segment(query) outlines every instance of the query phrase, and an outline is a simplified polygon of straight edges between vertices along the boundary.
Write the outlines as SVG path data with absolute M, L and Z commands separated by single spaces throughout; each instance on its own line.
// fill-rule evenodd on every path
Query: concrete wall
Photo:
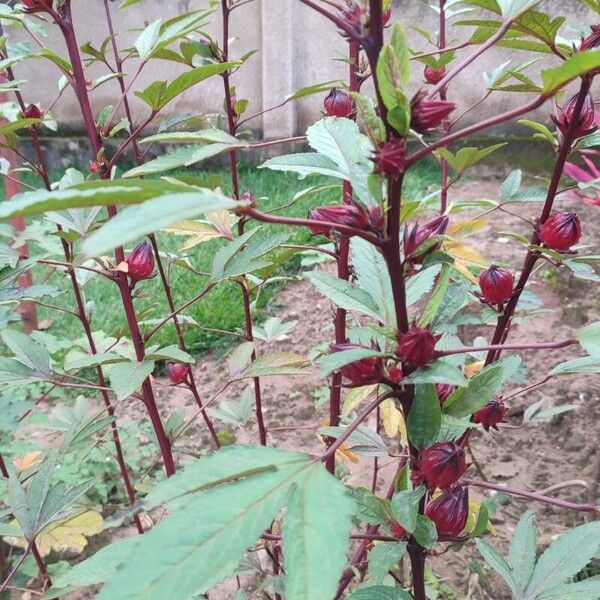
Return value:
M 255 0 L 233 12 L 231 35 L 239 38 L 232 44 L 232 56 L 239 56 L 251 49 L 259 50 L 234 78 L 239 98 L 248 98 L 251 102 L 250 112 L 254 113 L 279 103 L 283 97 L 301 87 L 346 76 L 347 66 L 338 59 L 344 57 L 347 45 L 331 23 L 296 0 Z M 113 9 L 121 48 L 128 47 L 137 35 L 135 28 L 161 17 L 166 18 L 192 10 L 209 7 L 209 0 L 144 0 L 128 9 L 117 12 L 116 1 Z M 322 107 L 323 96 L 305 99 L 259 117 L 251 123 L 251 127 L 267 138 L 297 134 L 317 118 Z M 460 93 L 460 105 L 465 108 L 480 99 L 485 89 L 482 75 L 510 58 L 516 64 L 525 59 L 523 54 L 494 48 L 483 56 L 453 84 L 452 100 Z M 58 70 L 47 61 L 37 60 L 18 67 L 16 77 L 29 80 L 24 93 L 28 101 L 41 97 L 43 106 L 47 106 L 57 95 Z M 222 108 L 222 82 L 216 77 L 195 87 L 165 109 L 165 114 L 187 112 L 216 113 Z M 72 0 L 80 45 L 88 40 L 98 46 L 107 35 L 102 0 Z M 394 8 L 395 16 L 408 28 L 415 25 L 435 33 L 437 26 L 437 15 L 422 0 L 396 0 Z M 465 125 L 472 120 L 496 114 L 524 101 L 523 95 L 498 93 L 464 120 Z M 62 128 L 78 130 L 80 123 L 75 99 L 71 90 L 66 91 L 53 109 Z M 568 16 L 568 24 L 578 26 L 594 17 L 580 0 L 554 0 L 545 4 Z M 171 62 L 153 61 L 142 73 L 134 89 L 140 89 L 158 79 L 172 79 L 179 71 Z M 118 95 L 117 83 L 112 80 L 91 93 L 96 110 L 114 102 Z M 65 52 L 55 27 L 49 27 L 48 46 L 59 52 Z M 421 84 L 422 64 L 414 62 L 412 91 L 417 90 Z M 425 51 L 431 50 L 421 36 L 411 31 L 412 47 Z M 219 39 L 221 25 L 218 10 L 208 31 Z M 134 100 L 136 118 L 142 118 L 147 109 L 140 101 Z M 550 106 L 538 110 L 539 119 L 546 120 Z M 127 74 L 135 73 L 136 63 L 131 61 L 127 63 Z M 555 62 L 540 54 L 540 64 Z M 90 79 L 99 74 L 101 69 L 90 69 Z M 449 38 L 464 36 L 461 30 Z M 459 56 L 472 52 L 472 48 L 462 51 Z

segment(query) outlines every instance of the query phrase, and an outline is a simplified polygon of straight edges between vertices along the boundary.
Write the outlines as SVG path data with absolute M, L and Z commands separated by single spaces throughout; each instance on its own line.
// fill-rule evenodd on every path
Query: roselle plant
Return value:
M 519 340 L 519 323 L 533 315 L 524 294 L 545 263 L 596 282 L 595 253 L 586 244 L 586 233 L 595 226 L 579 216 L 580 201 L 597 206 L 599 126 L 592 83 L 600 68 L 599 25 L 586 29 L 542 10 L 537 0 L 432 0 L 439 17 L 438 31 L 416 30 L 423 40 L 409 43 L 401 9 L 387 0 L 294 0 L 322 16 L 347 47 L 345 81 L 318 82 L 283 99 L 280 106 L 318 94 L 325 114 L 299 137 L 261 141 L 250 132 L 259 117 L 236 84 L 236 74 L 255 54 L 236 55 L 230 32 L 231 16 L 253 0 L 206 0 L 186 13 L 145 24 L 143 0 L 127 0 L 120 5 L 104 0 L 105 40 L 98 46 L 81 39 L 71 0 L 25 0 L 0 7 L 0 63 L 4 147 L 15 148 L 21 163 L 0 162 L 6 182 L 28 173 L 31 188 L 0 205 L 0 219 L 27 218 L 25 232 L 3 228 L 1 304 L 16 310 L 23 301 L 56 311 L 79 325 L 76 339 L 40 331 L 24 333 L 17 317 L 2 312 L 0 375 L 2 392 L 1 439 L 0 594 L 26 586 L 50 599 L 93 585 L 99 599 L 223 598 L 222 580 L 237 581 L 236 600 L 247 598 L 241 577 L 250 575 L 265 598 L 296 600 L 428 598 L 429 560 L 450 551 L 477 551 L 517 600 L 600 598 L 600 581 L 578 575 L 600 552 L 597 500 L 572 502 L 475 478 L 470 441 L 512 435 L 505 422 L 513 400 L 542 385 L 551 392 L 559 377 L 600 372 L 600 323 L 588 323 L 563 340 L 544 330 L 536 343 Z M 294 336 L 293 327 L 274 319 L 257 326 L 258 298 L 297 254 L 334 262 L 333 269 L 314 268 L 306 277 L 335 308 L 331 337 L 308 357 L 275 349 L 276 341 Z M 497 200 L 463 202 L 453 191 L 462 176 L 504 144 L 477 148 L 474 134 L 518 121 L 551 147 L 554 159 L 551 175 L 535 187 L 523 187 L 520 169 L 506 174 Z M 196 374 L 188 340 L 193 320 L 185 311 L 225 286 L 235 293 L 245 315 L 229 357 L 227 382 L 215 393 L 208 395 Z M 328 384 L 327 405 L 313 425 L 322 447 L 283 450 L 281 432 L 269 426 L 268 407 L 288 401 L 265 394 L 264 377 L 302 377 L 313 361 Z M 517 526 L 505 559 L 485 538 L 494 531 L 490 501 L 476 502 L 474 489 L 498 491 L 589 517 L 553 541 L 538 559 L 535 514 L 527 511 Z M 68 92 L 76 98 L 91 160 L 82 171 L 71 167 L 58 176 L 49 169 L 44 134 L 55 126 L 52 107 Z M 528 236 L 510 231 L 516 262 L 476 264 L 457 251 L 456 239 L 479 229 L 502 210 L 527 223 Z M 265 199 L 245 187 L 239 164 L 251 153 L 268 147 L 273 154 L 259 168 L 330 179 L 264 210 Z M 496 45 L 555 61 L 541 70 L 531 58 L 518 65 L 505 63 L 486 76 L 479 102 L 465 108 L 456 76 L 478 76 L 478 58 Z M 224 111 L 219 115 L 172 114 L 175 99 L 191 88 L 201 95 L 206 79 L 221 79 Z M 18 71 L 26 60 L 42 60 L 60 72 L 59 91 L 29 98 Z M 571 346 L 581 357 L 563 361 L 523 383 L 523 350 L 541 352 Z M 436 160 L 441 168 L 436 192 L 409 198 L 405 181 L 417 163 Z M 526 95 L 509 110 L 479 121 L 477 110 L 491 95 Z M 167 415 L 156 393 L 159 387 L 177 388 L 189 401 L 189 411 Z M 343 458 L 361 456 L 360 469 L 373 471 L 371 488 L 349 486 Z M 57 567 L 57 552 L 76 559 L 90 537 L 104 531 L 105 545 L 69 568 Z M 315 203 L 305 218 L 288 215 L 289 206 L 335 188 L 337 204 Z M 139 76 L 153 63 L 178 67 L 180 74 L 140 87 Z M 206 160 L 220 156 L 227 166 L 227 181 L 204 180 L 196 172 Z M 146 314 L 139 302 L 156 281 L 169 312 Z M 130 46 L 118 29 L 120 11 L 138 11 L 140 28 Z M 222 423 L 243 424 L 257 435 L 255 444 L 230 444 Z M 206 239 L 217 239 L 209 273 L 196 267 L 194 248 Z M 198 277 L 194 294 L 182 300 L 175 273 L 184 269 Z M 93 88 L 110 85 L 115 102 L 95 112 L 90 99 Z M 98 330 L 98 310 L 122 314 L 119 331 Z M 101 281 L 111 287 L 99 308 L 87 301 L 86 290 Z M 177 255 L 160 248 L 166 235 L 189 236 Z M 44 47 L 43 30 L 63 39 L 64 55 Z M 394 461 L 394 478 L 381 485 L 381 457 Z M 293 231 L 311 232 L 310 244 L 289 243 Z M 600 4 L 584 0 L 590 19 L 600 20 Z M 133 402 L 143 408 L 141 422 L 125 418 Z M 538 210 L 534 222 L 518 214 L 523 203 Z M 546 112 L 546 125 L 526 118 L 536 108 Z M 164 346 L 154 336 L 171 329 L 173 344 Z M 225 400 L 225 392 L 247 385 L 237 401 Z M 49 432 L 40 446 L 30 434 L 39 427 Z M 291 142 L 306 142 L 303 153 L 286 153 Z M 106 467 L 94 457 L 99 446 L 107 453 Z M 486 323 L 494 330 L 484 339 L 475 335 Z M 34 284 L 20 285 L 23 273 L 34 273 Z M 221 24 L 219 36 L 207 32 L 212 21 Z M 17 136 L 29 140 L 31 152 L 23 152 Z M 146 110 L 133 113 L 134 95 Z

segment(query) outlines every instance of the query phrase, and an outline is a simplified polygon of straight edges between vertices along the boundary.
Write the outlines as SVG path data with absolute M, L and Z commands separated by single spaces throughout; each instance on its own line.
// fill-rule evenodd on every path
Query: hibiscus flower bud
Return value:
M 411 128 L 417 132 L 423 134 L 439 126 L 450 114 L 456 107 L 453 102 L 442 100 L 426 100 L 424 92 L 420 92 L 415 95 L 411 101 Z
M 417 223 L 410 230 L 407 226 L 404 230 L 404 254 L 409 261 L 414 264 L 420 264 L 424 261 L 426 254 L 439 248 L 439 244 L 429 249 L 428 252 L 416 257 L 410 257 L 423 243 L 433 237 L 443 235 L 447 228 L 449 220 L 447 216 L 441 216 L 422 226 Z
M 353 99 L 346 92 L 333 88 L 324 101 L 324 107 L 328 116 L 349 118 L 353 116 L 355 112 L 355 105 Z
M 394 138 L 385 142 L 381 142 L 375 152 L 373 159 L 375 166 L 375 172 L 380 174 L 389 175 L 396 175 L 401 173 L 404 169 L 406 154 L 406 141 L 402 138 Z
M 150 278 L 153 274 L 155 264 L 153 250 L 150 242 L 146 240 L 138 245 L 129 255 L 125 260 L 128 266 L 128 274 L 132 282 L 135 283 L 141 280 Z
M 422 451 L 418 462 L 418 471 L 422 479 L 427 482 L 430 489 L 436 488 L 447 489 L 451 487 L 463 475 L 467 468 L 465 456 L 463 448 L 454 442 L 441 442 L 427 448 Z
M 352 362 L 340 368 L 341 375 L 355 385 L 364 385 L 378 383 L 383 376 L 384 372 L 382 358 L 378 357 L 368 357 Z M 331 344 L 331 352 L 338 352 L 363 348 L 363 346 L 346 343 L 344 344 Z
M 175 385 L 183 383 L 186 380 L 189 368 L 188 366 L 182 363 L 173 362 L 169 362 L 166 366 L 166 372 L 169 379 Z
M 369 213 L 362 207 L 355 203 L 339 205 L 318 207 L 309 213 L 308 218 L 315 221 L 320 221 L 333 223 L 347 226 L 362 230 L 367 230 L 370 223 Z M 309 228 L 313 234 L 329 235 L 330 231 L 330 227 L 323 225 L 311 224 Z
M 246 191 L 240 195 L 240 201 L 244 201 L 249 203 L 250 207 L 255 207 L 257 203 L 257 199 L 255 194 L 251 191 Z
M 484 406 L 473 414 L 473 420 L 474 422 L 482 425 L 487 432 L 491 428 L 498 429 L 497 425 L 502 422 L 505 416 L 508 411 L 508 407 L 501 396 L 496 395 Z
M 388 10 L 383 11 L 382 16 L 382 21 L 385 28 L 390 22 L 392 16 L 392 12 L 391 8 L 386 9 Z
M 453 385 L 447 384 L 435 384 L 435 388 L 440 404 L 443 404 L 458 387 Z
M 390 526 L 390 530 L 393 537 L 399 540 L 404 539 L 408 533 L 403 526 L 399 522 L 395 521 L 391 521 Z
M 591 25 L 591 34 L 586 37 L 582 39 L 579 49 L 581 51 L 588 50 L 596 48 L 600 45 L 600 25 Z
M 29 104 L 22 113 L 22 117 L 29 119 L 43 119 L 43 114 L 39 107 L 33 104 Z
M 427 504 L 425 511 L 425 515 L 434 522 L 439 536 L 454 539 L 458 538 L 466 525 L 469 511 L 468 488 L 457 486 L 450 491 L 439 496 Z
M 52 10 L 53 6 L 53 0 L 22 0 L 22 2 L 25 7 L 26 12 L 31 13 L 44 12 L 48 12 Z
M 483 298 L 490 304 L 501 304 L 509 300 L 513 293 L 514 277 L 513 273 L 506 269 L 491 265 L 489 268 L 482 272 L 479 278 L 479 284 Z
M 582 235 L 580 221 L 575 212 L 554 212 L 544 223 L 539 230 L 539 237 L 542 242 L 551 249 L 559 252 L 568 250 L 574 245 L 578 243 Z
M 585 98 L 579 115 L 576 120 L 576 125 L 573 133 L 574 140 L 594 132 L 597 128 L 595 125 L 595 111 L 592 96 L 588 93 Z M 578 101 L 578 95 L 574 95 L 559 109 L 556 115 L 550 115 L 560 133 L 565 136 L 572 124 L 575 118 L 574 112 Z
M 396 354 L 406 362 L 417 367 L 423 367 L 430 363 L 436 356 L 435 346 L 439 337 L 434 335 L 429 328 L 420 328 L 414 325 L 405 333 L 400 335 Z
M 446 74 L 445 68 L 436 69 L 427 65 L 426 65 L 424 69 L 424 78 L 427 83 L 434 85 L 442 81 Z

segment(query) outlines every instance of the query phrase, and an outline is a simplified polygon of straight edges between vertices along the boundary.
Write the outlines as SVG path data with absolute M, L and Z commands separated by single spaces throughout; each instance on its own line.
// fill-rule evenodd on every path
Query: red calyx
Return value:
M 425 511 L 425 515 L 434 522 L 439 536 L 452 539 L 458 538 L 466 526 L 468 515 L 468 488 L 457 486 L 449 492 L 444 493 L 427 504 Z
M 474 422 L 482 425 L 487 432 L 491 428 L 498 429 L 497 425 L 502 422 L 505 416 L 508 411 L 508 407 L 501 396 L 496 395 L 484 406 L 473 414 L 473 420 Z
M 424 71 L 424 77 L 425 81 L 429 84 L 434 85 L 442 81 L 446 74 L 445 68 L 435 69 L 426 64 Z
M 449 489 L 463 475 L 467 468 L 465 456 L 463 448 L 454 442 L 441 442 L 423 450 L 420 456 L 417 467 L 419 475 L 428 485 L 430 489 L 438 488 L 445 489 Z
M 390 521 L 390 530 L 393 537 L 399 540 L 406 538 L 407 532 L 404 528 L 399 522 L 395 521 Z
M 513 273 L 506 269 L 491 265 L 489 268 L 482 272 L 479 278 L 479 284 L 483 298 L 490 304 L 501 304 L 509 300 L 513 293 L 514 277 Z
M 435 384 L 435 388 L 440 404 L 443 404 L 458 387 L 453 385 L 447 384 Z
M 324 101 L 324 106 L 327 116 L 351 118 L 355 113 L 355 105 L 353 99 L 346 92 L 333 88 Z
M 44 12 L 48 12 L 52 11 L 53 7 L 53 0 L 22 0 L 25 7 L 26 12 L 31 13 Z
M 355 361 L 344 366 L 340 369 L 341 375 L 355 385 L 366 385 L 380 382 L 384 374 L 383 361 L 380 357 L 369 357 Z M 331 345 L 332 352 L 338 352 L 363 348 L 363 346 L 347 343 L 345 344 L 335 344 Z
M 417 367 L 423 367 L 430 363 L 436 356 L 435 346 L 439 337 L 434 335 L 429 328 L 419 328 L 414 325 L 405 333 L 400 335 L 398 345 L 395 353 L 406 362 Z
M 425 92 L 420 92 L 415 95 L 411 101 L 411 128 L 415 131 L 423 134 L 439 126 L 450 114 L 456 107 L 454 103 L 442 100 L 425 100 Z
M 381 142 L 375 152 L 373 159 L 375 166 L 375 172 L 386 175 L 398 175 L 404 171 L 406 155 L 406 143 L 404 138 L 394 138 L 385 142 Z
M 410 256 L 425 242 L 435 236 L 443 235 L 447 228 L 449 220 L 447 216 L 441 216 L 422 226 L 417 223 L 410 230 L 407 226 L 404 230 L 404 253 L 407 259 L 413 264 L 420 264 L 424 261 L 426 254 L 439 248 L 439 244 L 429 249 L 428 252 L 415 257 Z
M 353 202 L 352 204 L 348 204 L 318 207 L 309 213 L 308 218 L 315 221 L 320 221 L 333 223 L 347 226 L 362 230 L 368 230 L 370 223 L 370 217 L 368 212 L 362 207 Z M 312 224 L 309 228 L 313 234 L 329 235 L 330 231 L 329 226 Z
M 592 31 L 590 35 L 582 39 L 579 49 L 581 51 L 592 49 L 598 47 L 600 44 L 600 25 L 591 25 L 591 31 Z
M 579 116 L 578 116 L 573 134 L 575 139 L 580 138 L 593 132 L 598 128 L 595 124 L 595 114 L 594 103 L 591 94 L 588 93 L 585 98 Z M 575 118 L 574 112 L 578 99 L 578 95 L 574 95 L 560 108 L 556 115 L 550 115 L 560 133 L 564 136 L 568 131 Z
M 185 382 L 188 373 L 189 367 L 183 363 L 169 362 L 166 366 L 166 372 L 169 379 L 172 383 L 176 385 Z
M 554 212 L 543 224 L 540 228 L 539 233 L 539 238 L 545 245 L 554 250 L 560 252 L 569 250 L 574 245 L 578 243 L 582 234 L 580 221 L 575 212 L 561 212 Z
M 34 104 L 29 104 L 22 113 L 22 117 L 30 119 L 42 119 L 43 115 L 42 111 Z
M 151 244 L 146 240 L 138 245 L 129 255 L 125 260 L 128 266 L 128 274 L 132 282 L 135 283 L 141 280 L 151 278 L 154 272 L 154 256 Z

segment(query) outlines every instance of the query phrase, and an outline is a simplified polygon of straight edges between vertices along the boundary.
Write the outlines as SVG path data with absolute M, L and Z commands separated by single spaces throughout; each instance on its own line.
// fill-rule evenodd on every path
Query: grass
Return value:
M 333 182 L 323 177 L 311 177 L 300 181 L 295 175 L 242 167 L 240 172 L 241 190 L 252 190 L 259 199 L 259 208 L 264 211 L 285 204 L 298 192 L 310 186 Z M 239 286 L 228 282 L 218 286 L 206 297 L 183 312 L 205 327 L 234 331 L 239 329 L 244 317 Z M 126 324 L 123 317 L 117 292 L 113 284 L 101 278 L 97 278 L 85 286 L 86 301 L 94 303 L 92 326 L 95 331 L 101 330 L 110 335 L 126 335 Z M 140 319 L 154 319 L 163 317 L 168 311 L 160 280 L 156 278 L 139 284 L 136 308 Z M 171 280 L 177 306 L 202 291 L 206 279 L 175 265 L 171 270 Z M 210 350 L 222 350 L 231 344 L 231 336 L 207 331 L 191 326 L 186 332 L 186 340 L 191 350 L 199 354 Z M 69 315 L 39 307 L 38 319 L 52 319 L 52 326 L 48 333 L 69 339 L 80 337 L 82 333 L 80 323 Z M 438 177 L 435 165 L 420 164 L 408 173 L 405 190 L 408 197 L 435 186 Z M 339 202 L 339 190 L 326 190 L 297 202 L 280 214 L 304 217 L 313 206 Z M 195 270 L 209 272 L 215 251 L 226 242 L 222 240 L 213 240 L 194 247 L 187 254 Z M 257 302 L 255 316 L 258 323 L 262 321 L 265 307 L 281 288 L 282 283 L 264 287 Z M 177 253 L 186 238 L 162 233 L 157 236 L 161 250 L 168 253 Z M 295 228 L 288 243 L 301 244 L 315 243 L 315 239 L 306 228 Z M 176 343 L 173 326 L 168 324 L 152 339 L 163 346 Z M 287 261 L 278 271 L 278 275 L 293 275 L 299 273 L 301 258 L 297 255 Z M 223 190 L 228 191 L 228 172 L 223 170 L 195 173 L 205 179 L 217 176 L 221 179 Z M 48 282 L 64 288 L 66 283 L 62 275 L 55 274 Z M 278 231 L 278 226 L 262 226 L 260 236 Z M 60 302 L 69 302 L 66 294 Z

